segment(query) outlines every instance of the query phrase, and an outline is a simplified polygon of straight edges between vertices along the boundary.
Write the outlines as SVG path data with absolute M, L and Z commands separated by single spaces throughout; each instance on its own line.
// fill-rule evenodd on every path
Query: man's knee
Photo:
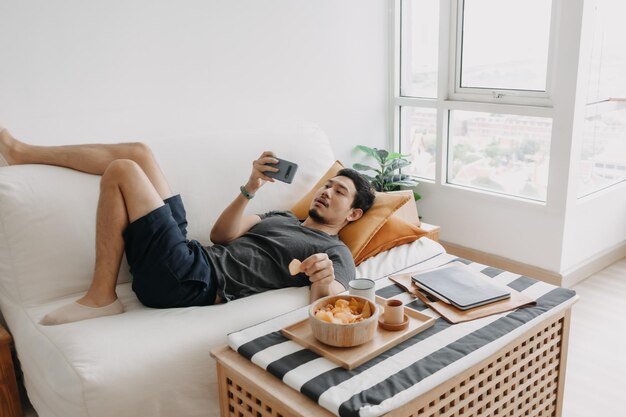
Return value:
M 154 162 L 154 157 L 152 151 L 149 146 L 144 143 L 139 142 L 127 143 L 128 149 L 128 158 L 136 162 L 141 166 L 146 166 L 144 165 Z
M 113 183 L 118 184 L 125 179 L 131 178 L 133 176 L 142 174 L 142 169 L 136 161 L 129 159 L 118 159 L 111 162 L 103 173 L 101 180 L 101 185 L 104 186 Z

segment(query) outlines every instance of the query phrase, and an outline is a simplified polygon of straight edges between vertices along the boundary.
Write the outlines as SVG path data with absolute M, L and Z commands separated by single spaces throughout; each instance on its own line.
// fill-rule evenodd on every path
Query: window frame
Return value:
M 402 143 L 401 108 L 405 106 L 433 108 L 437 109 L 436 167 L 434 180 L 418 176 L 420 183 L 441 186 L 447 189 L 481 195 L 501 201 L 508 200 L 534 207 L 549 205 L 550 193 L 544 202 L 519 196 L 494 192 L 482 189 L 468 187 L 448 182 L 449 112 L 455 110 L 477 111 L 554 118 L 554 110 L 549 88 L 553 71 L 555 35 L 556 0 L 551 0 L 551 22 L 546 92 L 544 97 L 521 96 L 508 94 L 498 98 L 490 97 L 488 93 L 477 94 L 465 91 L 461 93 L 455 92 L 455 85 L 458 79 L 456 58 L 458 37 L 458 8 L 463 0 L 439 0 L 439 53 L 437 91 L 437 98 L 410 97 L 401 95 L 402 19 L 402 0 L 394 0 L 392 7 L 393 19 L 393 30 L 390 42 L 390 55 L 391 65 L 390 88 L 393 93 L 390 103 L 389 120 L 391 121 L 390 132 L 393 148 L 402 153 Z
M 450 62 L 454 62 L 454 66 L 450 65 L 449 84 L 449 99 L 464 101 L 480 101 L 498 104 L 507 104 L 552 107 L 552 83 L 551 76 L 554 65 L 556 26 L 555 0 L 551 0 L 551 8 L 550 29 L 548 43 L 548 58 L 546 70 L 546 91 L 505 89 L 491 88 L 461 87 L 463 15 L 466 0 L 452 0 L 454 4 L 451 9 L 451 24 L 450 29 L 455 43 L 450 52 Z

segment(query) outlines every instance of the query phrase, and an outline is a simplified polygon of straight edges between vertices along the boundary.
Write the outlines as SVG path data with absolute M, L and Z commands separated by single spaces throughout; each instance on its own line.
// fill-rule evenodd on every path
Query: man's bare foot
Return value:
M 7 129 L 0 125 L 0 166 L 13 165 L 18 164 L 18 155 L 19 149 L 23 144 L 16 139 L 11 135 Z

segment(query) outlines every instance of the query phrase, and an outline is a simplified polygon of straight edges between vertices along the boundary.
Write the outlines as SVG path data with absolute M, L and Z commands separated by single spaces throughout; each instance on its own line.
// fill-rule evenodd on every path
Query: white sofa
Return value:
M 38 165 L 0 168 L 0 308 L 15 342 L 29 398 L 40 417 L 217 416 L 219 412 L 214 360 L 210 357 L 210 350 L 227 342 L 227 334 L 308 304 L 308 288 L 294 288 L 277 290 L 218 306 L 157 310 L 142 306 L 132 292 L 125 260 L 116 290 L 126 308 L 125 314 L 46 328 L 37 323 L 47 312 L 81 296 L 89 286 L 94 260 L 95 214 L 100 178 L 62 168 Z M 190 237 L 207 244 L 211 225 L 222 210 L 237 194 L 249 175 L 252 160 L 265 150 L 273 150 L 281 157 L 298 162 L 300 167 L 293 185 L 268 184 L 251 203 L 248 210 L 258 213 L 273 209 L 289 209 L 335 161 L 326 135 L 316 126 L 304 124 L 273 129 L 213 133 L 204 137 L 155 143 L 149 141 L 173 189 L 182 194 L 188 214 Z M 365 262 L 358 268 L 357 275 L 378 278 L 444 251 L 437 243 L 424 238 L 412 244 L 395 248 Z

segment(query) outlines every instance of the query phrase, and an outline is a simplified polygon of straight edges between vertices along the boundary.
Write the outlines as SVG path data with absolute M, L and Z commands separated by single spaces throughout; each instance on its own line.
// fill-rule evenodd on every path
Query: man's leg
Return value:
M 41 324 L 59 324 L 114 314 L 123 313 L 123 308 L 117 299 L 115 289 L 124 249 L 122 233 L 129 224 L 164 204 L 162 198 L 140 166 L 134 161 L 121 159 L 113 161 L 103 174 L 97 212 L 96 233 L 96 261 L 92 283 L 86 295 L 76 302 L 52 312 L 43 318 Z
M 58 146 L 34 146 L 20 141 L 11 135 L 9 131 L 0 127 L 0 152 L 9 165 L 28 164 L 44 164 L 64 167 L 96 175 L 102 175 L 112 161 L 119 159 L 128 159 L 137 163 L 145 173 L 163 200 L 170 197 L 172 193 L 166 180 L 149 147 L 141 143 L 101 144 L 93 144 Z

